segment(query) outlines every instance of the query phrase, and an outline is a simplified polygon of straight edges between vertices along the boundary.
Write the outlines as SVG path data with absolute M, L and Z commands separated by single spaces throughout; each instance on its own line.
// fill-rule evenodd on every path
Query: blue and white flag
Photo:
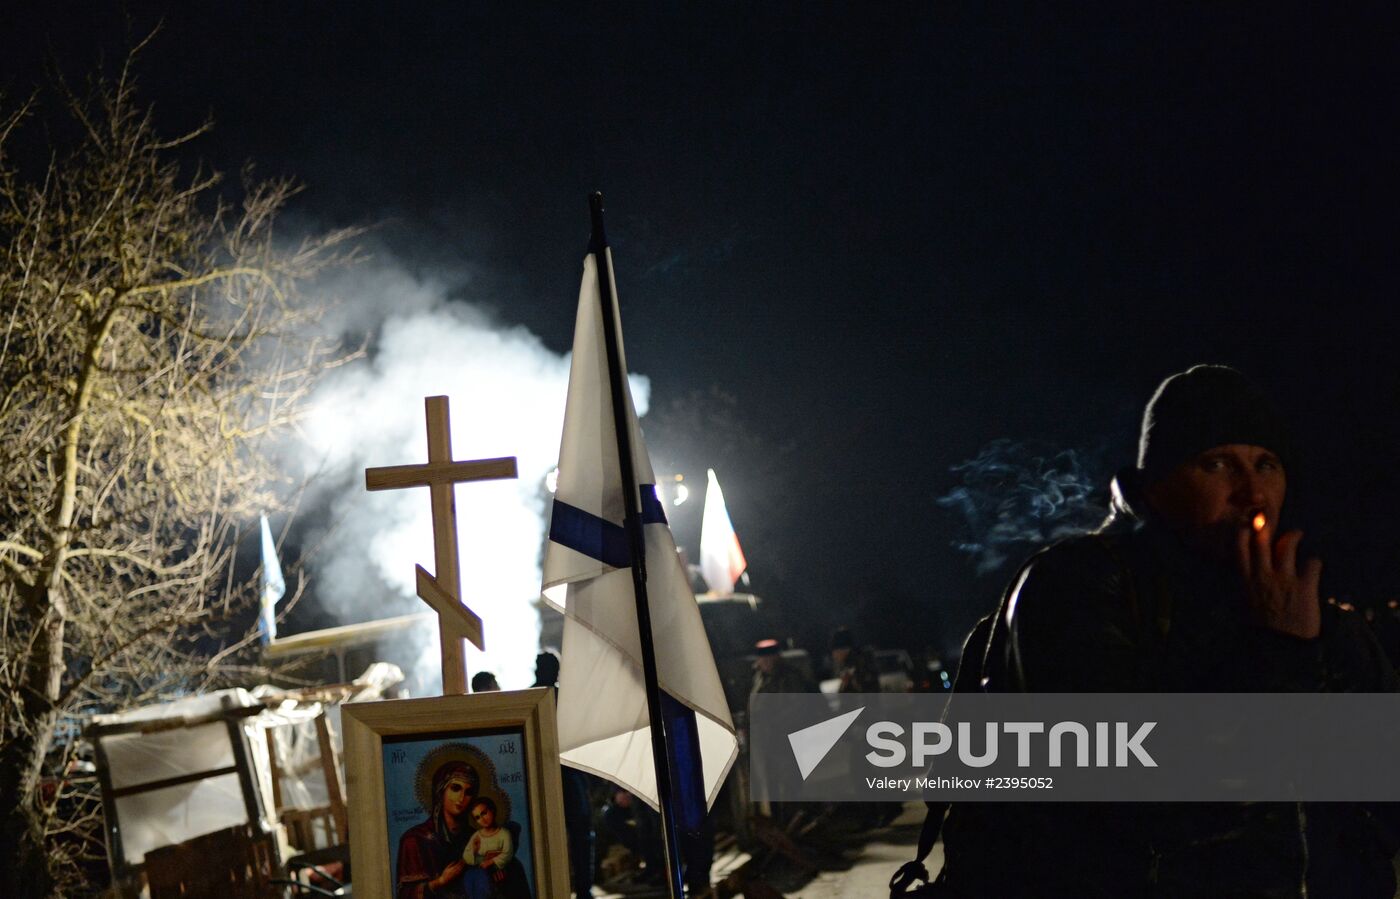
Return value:
M 285 594 L 285 583 L 268 521 L 265 515 L 261 515 L 261 564 L 259 628 L 262 643 L 266 644 L 276 639 L 276 619 L 275 610 L 276 604 Z
M 623 785 L 655 808 L 658 800 L 628 540 L 624 526 L 624 495 L 613 415 L 596 256 L 590 252 L 584 262 L 551 527 L 543 565 L 545 599 L 566 614 L 561 663 L 558 726 L 562 762 Z M 697 604 L 656 493 L 654 475 L 628 387 L 624 386 L 634 468 L 644 526 L 648 594 L 659 683 L 662 691 L 681 824 L 694 828 L 696 815 L 712 804 L 738 752 L 733 723 Z M 626 372 L 619 315 L 615 318 L 619 363 Z

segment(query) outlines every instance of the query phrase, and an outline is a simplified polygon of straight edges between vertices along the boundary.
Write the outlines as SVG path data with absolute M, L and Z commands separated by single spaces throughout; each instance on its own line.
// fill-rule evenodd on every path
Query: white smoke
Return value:
M 962 514 L 967 534 L 953 545 L 976 558 L 979 576 L 997 570 L 1013 555 L 1024 555 L 1029 548 L 1088 531 L 1101 524 L 1107 514 L 1101 449 L 1062 448 L 1036 442 L 1021 442 L 1002 437 L 983 446 L 977 456 L 953 466 L 950 471 L 960 476 L 962 483 L 937 499 L 937 504 Z
M 468 646 L 468 671 L 493 670 L 506 690 L 529 686 L 539 641 L 540 556 L 550 517 L 544 479 L 557 463 L 568 377 L 568 355 L 553 352 L 525 328 L 503 325 L 468 303 L 447 300 L 445 282 L 414 277 L 398 267 L 380 267 L 337 286 L 346 301 L 339 323 L 375 335 L 369 358 L 332 372 L 315 395 L 305 429 L 305 463 L 336 488 L 320 500 L 327 504 L 335 529 L 311 561 L 317 602 L 347 624 L 428 608 L 414 594 L 415 564 L 434 570 L 430 501 L 426 487 L 370 493 L 363 487 L 364 468 L 426 462 L 425 396 L 449 396 L 453 457 L 458 460 L 516 456 L 519 480 L 474 482 L 455 488 L 463 599 L 484 621 L 486 652 Z M 436 629 L 420 629 L 418 678 L 428 690 L 440 685 Z M 645 414 L 650 386 L 645 377 L 630 378 L 639 414 Z M 558 297 L 558 315 L 574 321 L 576 295 Z M 395 596 L 382 596 L 386 584 Z

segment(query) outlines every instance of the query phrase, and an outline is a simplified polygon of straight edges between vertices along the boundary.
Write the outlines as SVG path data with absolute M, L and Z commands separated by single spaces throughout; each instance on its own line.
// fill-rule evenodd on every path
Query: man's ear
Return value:
M 1142 518 L 1152 517 L 1169 524 L 1178 523 L 1182 516 L 1182 504 L 1174 472 L 1164 477 L 1159 477 L 1140 487 L 1139 514 Z

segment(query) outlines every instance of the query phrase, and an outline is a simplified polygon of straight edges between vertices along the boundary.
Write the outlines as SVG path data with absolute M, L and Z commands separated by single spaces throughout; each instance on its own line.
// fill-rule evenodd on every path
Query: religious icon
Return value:
M 343 706 L 351 826 L 350 837 L 357 895 L 378 899 L 558 899 L 570 895 L 562 821 L 562 795 L 551 689 L 530 690 L 350 704 Z
M 534 899 L 528 868 L 533 850 L 527 821 L 516 820 L 511 810 L 527 808 L 522 732 L 495 732 L 383 741 L 386 805 L 391 842 L 397 846 L 392 877 L 397 899 L 422 899 L 429 896 L 456 899 Z

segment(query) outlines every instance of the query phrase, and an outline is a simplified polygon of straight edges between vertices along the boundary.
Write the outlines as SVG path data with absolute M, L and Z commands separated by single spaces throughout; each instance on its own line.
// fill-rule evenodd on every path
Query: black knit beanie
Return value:
M 1160 479 L 1178 465 L 1212 447 L 1229 444 L 1246 444 L 1265 448 L 1277 454 L 1287 466 L 1292 449 L 1287 430 L 1280 416 L 1261 390 L 1236 369 L 1221 365 L 1198 365 L 1167 378 L 1159 386 L 1145 409 L 1140 435 L 1137 467 L 1144 485 Z

